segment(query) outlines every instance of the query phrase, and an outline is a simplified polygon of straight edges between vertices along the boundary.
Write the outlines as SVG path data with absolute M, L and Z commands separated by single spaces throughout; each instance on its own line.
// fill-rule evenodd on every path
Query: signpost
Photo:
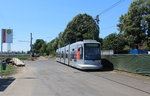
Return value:
M 13 43 L 13 30 L 11 29 L 2 29 L 2 33 L 1 38 L 2 36 L 1 45 L 1 52 L 3 52 L 3 43 L 7 43 L 8 44 L 7 49 L 8 52 L 12 51 L 11 50 L 11 43 Z

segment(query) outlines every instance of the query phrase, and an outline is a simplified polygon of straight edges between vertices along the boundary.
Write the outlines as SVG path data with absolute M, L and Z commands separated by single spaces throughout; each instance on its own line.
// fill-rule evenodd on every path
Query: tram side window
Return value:
M 77 53 L 75 49 L 73 53 L 74 57 L 74 60 L 76 63 L 77 59 L 77 54 L 75 53 Z
M 56 52 L 56 57 L 58 57 L 58 52 Z
M 66 52 L 66 58 L 68 58 L 68 54 Z
M 63 52 L 62 50 L 61 58 L 63 58 Z
M 83 47 L 81 47 L 80 50 L 80 59 L 83 59 Z
M 58 57 L 62 56 L 61 55 L 60 51 L 59 53 L 58 51 Z
M 71 59 L 74 59 L 74 49 L 72 49 L 71 55 Z
M 63 57 L 65 60 L 66 56 L 65 58 L 66 53 L 64 52 Z
M 57 57 L 59 57 L 59 52 L 57 52 Z
M 74 49 L 72 49 L 71 54 L 71 59 L 74 59 L 75 63 L 76 61 L 76 53 Z
M 66 58 L 68 58 L 68 49 L 66 53 Z

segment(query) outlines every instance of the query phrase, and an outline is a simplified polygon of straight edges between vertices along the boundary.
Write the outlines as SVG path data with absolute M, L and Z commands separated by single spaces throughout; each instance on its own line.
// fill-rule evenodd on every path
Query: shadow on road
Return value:
M 13 77 L 9 77 L 7 78 L 0 78 L 0 92 L 5 91 L 5 89 L 16 79 Z
M 113 64 L 109 61 L 106 59 L 102 59 L 103 69 L 102 71 L 112 71 L 114 68 Z
M 59 62 L 57 63 L 62 63 L 60 64 L 71 67 L 80 71 L 87 72 L 102 72 L 113 71 L 114 69 L 114 68 L 113 64 L 109 61 L 105 59 L 102 59 L 102 63 L 103 67 L 102 69 L 91 69 L 87 70 L 89 69 L 84 69 L 84 70 L 73 67 L 63 63 Z

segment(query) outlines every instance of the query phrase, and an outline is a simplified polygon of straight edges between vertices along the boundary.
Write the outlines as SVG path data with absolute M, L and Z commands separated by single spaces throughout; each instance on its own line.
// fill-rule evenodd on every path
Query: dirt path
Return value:
M 41 56 L 36 59 L 38 60 L 47 60 L 49 59 L 43 56 Z

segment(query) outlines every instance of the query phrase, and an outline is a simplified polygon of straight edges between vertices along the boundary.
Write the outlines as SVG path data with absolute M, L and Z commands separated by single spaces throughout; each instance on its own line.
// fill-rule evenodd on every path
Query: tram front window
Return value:
M 84 53 L 85 59 L 86 60 L 100 60 L 100 44 L 92 43 L 87 43 L 87 45 L 86 43 L 84 47 L 86 48 L 84 48 L 85 54 Z

